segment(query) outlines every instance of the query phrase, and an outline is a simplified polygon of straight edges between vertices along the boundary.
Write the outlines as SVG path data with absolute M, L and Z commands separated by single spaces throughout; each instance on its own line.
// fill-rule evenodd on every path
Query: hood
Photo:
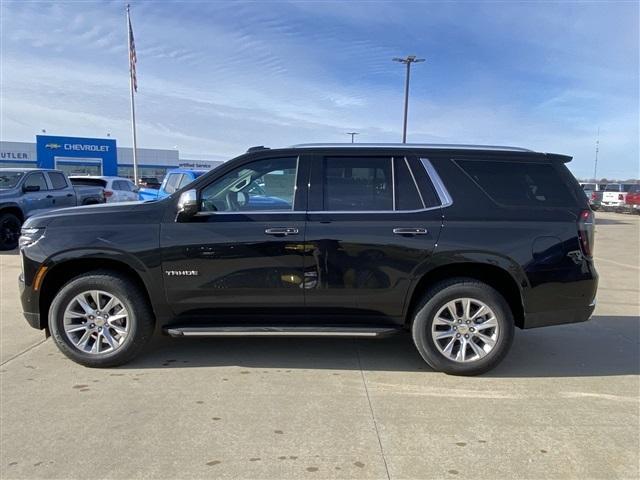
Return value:
M 0 202 L 8 201 L 12 200 L 15 201 L 20 189 L 13 187 L 15 188 L 5 189 L 1 189 L 0 192 Z
M 168 204 L 164 202 L 146 202 L 135 201 L 131 202 L 108 203 L 52 210 L 32 216 L 24 223 L 25 227 L 35 227 L 42 228 L 52 226 L 84 226 L 118 224 L 124 225 L 134 223 L 139 224 L 159 222 Z

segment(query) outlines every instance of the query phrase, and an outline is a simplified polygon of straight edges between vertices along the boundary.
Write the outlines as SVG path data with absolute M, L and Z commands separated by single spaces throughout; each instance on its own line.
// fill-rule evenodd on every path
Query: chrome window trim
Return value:
M 374 148 L 431 149 L 485 150 L 496 151 L 527 152 L 535 152 L 532 150 L 520 147 L 493 145 L 457 144 L 413 144 L 391 143 L 309 143 L 307 144 L 298 144 L 290 146 L 289 148 L 297 148 L 301 149 L 314 148 Z
M 282 210 L 254 210 L 256 211 L 248 210 L 245 211 L 200 211 L 195 214 L 197 216 L 224 215 L 251 215 L 260 214 L 264 215 L 283 214 L 305 214 L 309 212 L 304 211 Z
M 421 209 L 409 210 L 369 210 L 365 211 L 357 210 L 336 211 L 330 210 L 316 210 L 310 211 L 288 210 L 254 211 L 220 212 L 213 211 L 207 212 L 199 212 L 195 215 L 252 215 L 261 214 L 265 215 L 300 214 L 312 215 L 331 214 L 409 214 L 430 211 L 447 207 L 453 204 L 453 200 L 437 172 L 431 163 L 428 158 L 419 158 L 422 164 L 435 189 L 441 204 L 434 206 Z M 406 157 L 404 157 L 423 204 L 425 205 L 420 189 Z M 395 200 L 395 178 L 394 180 L 394 202 Z M 392 158 L 392 170 L 394 167 L 393 156 Z
M 430 161 L 426 158 L 420 158 L 420 160 L 425 169 L 433 184 L 439 199 L 441 203 L 441 207 L 444 208 L 449 206 L 453 204 L 453 200 L 442 180 Z
M 392 210 L 396 212 L 396 202 L 395 169 L 395 157 L 391 156 L 391 168 L 392 196 Z
M 439 205 L 431 207 L 422 209 L 410 210 L 389 210 L 375 211 L 371 210 L 365 211 L 360 211 L 356 210 L 350 211 L 309 211 L 305 213 L 310 214 L 395 214 L 418 213 L 438 209 L 442 208 L 442 205 Z
M 294 179 L 294 185 L 292 205 L 290 211 L 295 211 L 295 205 L 297 193 L 297 184 L 299 172 L 299 164 L 300 156 L 299 154 L 296 158 L 296 173 Z

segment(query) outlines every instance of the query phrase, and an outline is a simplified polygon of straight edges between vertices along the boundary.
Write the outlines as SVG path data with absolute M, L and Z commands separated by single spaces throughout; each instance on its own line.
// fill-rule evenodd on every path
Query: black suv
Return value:
M 592 258 L 594 222 L 586 197 L 565 165 L 571 157 L 508 147 L 387 144 L 311 144 L 282 149 L 253 148 L 162 200 L 133 204 L 115 204 L 59 210 L 33 217 L 25 223 L 20 241 L 24 268 L 20 280 L 24 315 L 33 327 L 48 330 L 63 353 L 81 365 L 107 367 L 125 363 L 138 354 L 157 326 L 170 336 L 268 336 L 275 335 L 376 337 L 408 329 L 423 359 L 434 369 L 454 374 L 479 374 L 497 365 L 507 355 L 516 326 L 523 329 L 588 320 L 594 308 L 598 280 Z

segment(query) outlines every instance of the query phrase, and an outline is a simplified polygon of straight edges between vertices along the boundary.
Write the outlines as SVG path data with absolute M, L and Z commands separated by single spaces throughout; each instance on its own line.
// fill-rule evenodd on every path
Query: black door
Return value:
M 400 156 L 364 155 L 325 156 L 316 158 L 312 166 L 306 236 L 307 243 L 305 295 L 307 308 L 320 313 L 344 312 L 345 307 L 367 322 L 377 316 L 400 321 L 406 294 L 418 268 L 424 265 L 433 251 L 442 225 L 441 208 L 425 171 L 417 159 Z
M 284 307 L 302 309 L 304 304 L 303 283 L 304 276 L 303 261 L 307 176 L 299 174 L 299 157 L 256 159 L 237 167 L 198 189 L 200 211 L 188 223 L 172 222 L 162 224 L 161 239 L 164 281 L 169 303 L 177 314 L 217 316 L 254 312 L 267 314 Z

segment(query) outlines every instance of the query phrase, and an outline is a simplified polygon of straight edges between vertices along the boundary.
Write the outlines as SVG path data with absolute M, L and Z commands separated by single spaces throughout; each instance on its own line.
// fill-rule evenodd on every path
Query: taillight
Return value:
M 592 192 L 591 196 L 591 200 L 595 200 L 597 199 L 597 195 L 596 192 Z
M 107 198 L 111 197 L 113 195 L 113 191 L 108 190 L 104 190 L 104 196 Z
M 587 257 L 591 257 L 593 254 L 595 226 L 595 218 L 593 212 L 590 210 L 583 210 L 579 216 L 577 227 L 578 227 L 578 235 L 582 252 Z
M 624 196 L 623 194 L 619 194 L 618 196 L 618 200 L 624 200 Z

